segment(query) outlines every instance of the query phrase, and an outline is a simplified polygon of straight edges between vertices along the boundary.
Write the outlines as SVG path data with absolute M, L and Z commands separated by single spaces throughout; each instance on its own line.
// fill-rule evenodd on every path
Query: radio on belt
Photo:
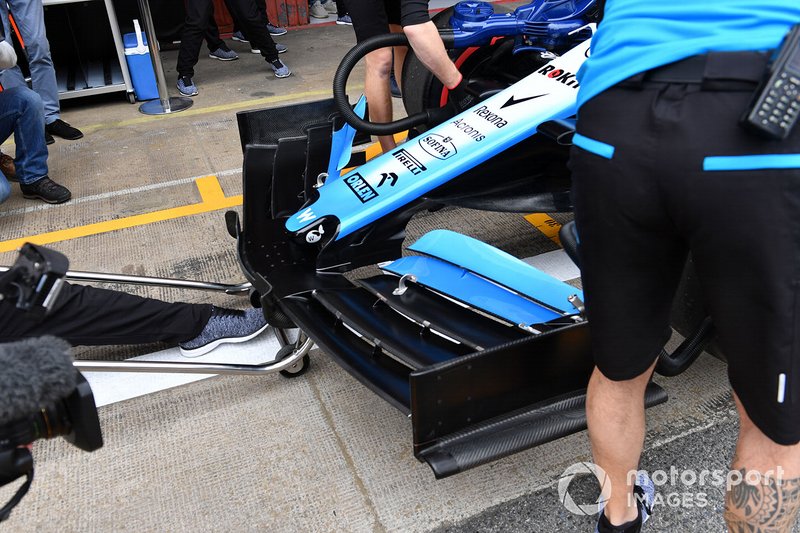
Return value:
M 774 139 L 785 139 L 790 133 L 800 117 L 800 24 L 794 26 L 784 39 L 775 59 L 770 66 L 766 80 L 759 89 L 751 105 L 743 119 L 743 123 L 749 128 Z

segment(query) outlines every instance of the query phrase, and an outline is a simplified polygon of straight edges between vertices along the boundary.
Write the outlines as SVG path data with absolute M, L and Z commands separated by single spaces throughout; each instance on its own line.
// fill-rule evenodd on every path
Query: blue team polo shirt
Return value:
M 635 74 L 698 54 L 714 51 L 765 50 L 777 47 L 790 27 L 800 22 L 800 0 L 607 0 L 604 17 L 592 41 L 590 58 L 584 63 L 577 76 L 581 84 L 578 95 L 578 106 L 604 90 Z

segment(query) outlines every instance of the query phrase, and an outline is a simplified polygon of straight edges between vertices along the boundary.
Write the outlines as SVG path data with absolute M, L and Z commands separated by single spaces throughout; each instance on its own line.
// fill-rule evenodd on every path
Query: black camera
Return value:
M 38 439 L 62 436 L 69 442 L 86 451 L 92 451 L 101 447 L 103 443 L 98 415 L 90 385 L 74 367 L 68 342 L 54 337 L 41 337 L 12 343 L 0 344 L 0 487 L 23 476 L 27 479 L 8 503 L 0 509 L 0 522 L 6 519 L 28 490 L 33 478 L 33 458 L 28 445 Z M 44 320 L 55 302 L 69 261 L 60 253 L 26 243 L 14 265 L 0 277 L 0 305 L 13 305 L 22 312 L 28 312 Z

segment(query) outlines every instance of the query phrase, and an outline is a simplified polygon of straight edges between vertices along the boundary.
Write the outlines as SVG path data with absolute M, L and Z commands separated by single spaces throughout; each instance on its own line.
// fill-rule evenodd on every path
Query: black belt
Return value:
M 663 83 L 700 84 L 705 88 L 716 90 L 752 90 L 764 79 L 768 62 L 768 54 L 760 52 L 746 51 L 744 52 L 712 52 L 705 54 L 692 56 L 685 59 L 643 72 L 623 81 L 620 85 L 624 87 L 642 87 L 646 82 Z

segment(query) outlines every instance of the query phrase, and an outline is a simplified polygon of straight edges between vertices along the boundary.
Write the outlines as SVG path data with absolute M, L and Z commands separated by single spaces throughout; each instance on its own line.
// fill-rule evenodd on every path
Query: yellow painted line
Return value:
M 195 182 L 201 197 L 200 203 L 177 207 L 80 226 L 0 242 L 0 253 L 17 250 L 26 242 L 43 245 L 75 239 L 149 224 L 234 207 L 242 204 L 244 196 L 240 195 L 226 197 L 217 177 L 213 175 L 196 178 Z M 380 143 L 374 143 L 366 148 L 367 160 L 381 154 Z M 399 142 L 405 138 L 406 132 L 394 136 Z
M 205 213 L 241 205 L 243 199 L 242 194 L 225 198 L 216 176 L 206 176 L 195 181 L 204 201 L 199 203 L 106 221 L 50 232 L 12 240 L 0 241 L 0 252 L 14 251 L 19 248 L 26 242 L 44 245 L 138 226 Z
M 558 233 L 561 227 L 560 224 L 549 216 L 545 214 L 536 213 L 527 215 L 524 217 L 527 221 L 548 238 L 560 246 L 561 245 Z

